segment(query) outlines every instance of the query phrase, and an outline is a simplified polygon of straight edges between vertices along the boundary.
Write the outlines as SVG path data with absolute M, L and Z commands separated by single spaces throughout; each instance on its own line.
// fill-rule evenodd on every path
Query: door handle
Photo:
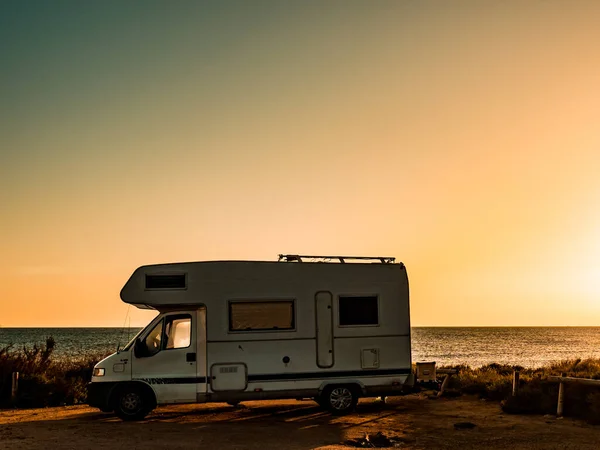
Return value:
M 196 353 L 186 353 L 186 362 L 195 362 L 196 360 Z

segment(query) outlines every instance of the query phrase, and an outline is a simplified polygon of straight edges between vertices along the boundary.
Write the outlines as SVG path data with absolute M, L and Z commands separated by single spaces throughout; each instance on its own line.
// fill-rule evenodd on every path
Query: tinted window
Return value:
M 185 274 L 171 274 L 169 275 L 146 275 L 146 289 L 182 289 L 186 288 L 186 278 Z
M 189 347 L 191 340 L 191 316 L 172 316 L 167 319 L 165 329 L 166 345 L 165 349 L 173 349 Z
M 378 301 L 377 296 L 340 296 L 339 301 L 339 325 L 342 326 L 365 325 L 376 325 L 379 323 L 378 316 Z
M 254 331 L 277 330 L 287 330 L 294 329 L 295 325 L 294 310 L 294 301 L 255 301 L 251 302 L 230 302 L 230 331 Z
M 145 338 L 145 342 L 147 350 L 149 356 L 155 354 L 159 352 L 161 348 L 162 334 L 162 327 L 163 323 L 162 319 Z

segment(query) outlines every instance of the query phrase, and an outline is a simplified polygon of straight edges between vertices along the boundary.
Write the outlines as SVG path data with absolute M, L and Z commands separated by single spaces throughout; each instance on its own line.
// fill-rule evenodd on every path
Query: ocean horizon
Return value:
M 586 326 L 476 326 L 464 327 L 442 326 L 411 326 L 412 356 L 413 362 L 424 361 L 434 361 L 439 365 L 466 365 L 477 367 L 492 363 L 515 365 L 534 368 L 569 359 L 600 358 L 600 327 Z M 13 351 L 45 342 L 46 338 L 52 336 L 56 343 L 54 354 L 57 358 L 79 358 L 90 354 L 97 355 L 113 353 L 119 344 L 122 348 L 142 327 L 123 328 L 119 327 L 1 327 L 0 332 L 0 348 L 12 345 Z

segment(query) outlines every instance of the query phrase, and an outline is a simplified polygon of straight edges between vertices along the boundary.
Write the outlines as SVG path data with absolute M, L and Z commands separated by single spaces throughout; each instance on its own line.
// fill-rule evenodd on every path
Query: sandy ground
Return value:
M 400 440 L 396 448 L 419 449 L 600 449 L 600 427 L 569 419 L 535 416 L 517 416 L 503 414 L 498 404 L 465 397 L 455 398 L 430 399 L 422 394 L 390 398 L 384 404 L 365 399 L 361 401 L 353 415 L 335 417 L 321 410 L 311 401 L 289 401 L 249 402 L 236 408 L 220 404 L 168 406 L 157 409 L 142 422 L 125 423 L 113 416 L 85 406 L 24 410 L 0 410 L 0 449 L 6 449 L 138 449 L 158 448 L 181 449 L 345 449 L 344 441 L 380 432 Z M 454 423 L 469 421 L 477 426 L 471 429 L 455 429 Z

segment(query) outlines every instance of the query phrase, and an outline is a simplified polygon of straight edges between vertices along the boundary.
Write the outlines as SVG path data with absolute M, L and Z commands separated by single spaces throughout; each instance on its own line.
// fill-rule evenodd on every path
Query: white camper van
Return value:
M 234 405 L 244 401 L 264 399 L 309 398 L 334 413 L 346 413 L 353 410 L 359 398 L 397 395 L 412 384 L 409 291 L 406 267 L 389 257 L 365 257 L 280 255 L 278 261 L 216 261 L 177 263 L 142 266 L 134 272 L 121 291 L 121 300 L 136 307 L 156 309 L 159 314 L 123 348 L 95 365 L 88 393 L 88 404 L 107 412 L 113 411 L 124 420 L 140 420 L 158 405 L 201 402 L 224 402 Z

